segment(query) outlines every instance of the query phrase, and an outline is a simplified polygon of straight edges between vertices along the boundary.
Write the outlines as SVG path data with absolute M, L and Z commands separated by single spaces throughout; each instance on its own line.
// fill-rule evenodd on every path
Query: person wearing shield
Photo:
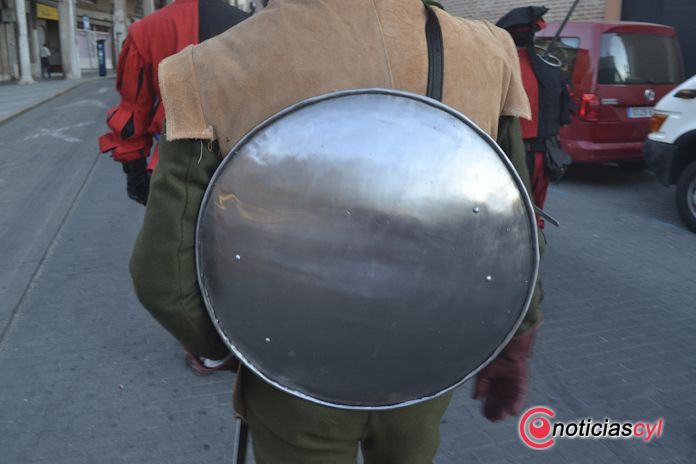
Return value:
M 506 32 L 485 22 L 462 20 L 416 0 L 272 0 L 262 12 L 206 43 L 186 49 L 160 64 L 160 83 L 167 120 L 142 228 L 130 264 L 136 295 L 153 316 L 191 351 L 214 359 L 232 349 L 242 362 L 234 390 L 234 411 L 249 424 L 257 463 L 354 463 L 360 448 L 366 463 L 431 463 L 439 445 L 439 425 L 455 387 L 475 376 L 474 395 L 483 401 L 483 414 L 494 422 L 519 413 L 526 393 L 528 360 L 539 319 L 540 294 L 535 291 L 539 261 L 538 238 L 518 118 L 531 117 L 514 44 Z

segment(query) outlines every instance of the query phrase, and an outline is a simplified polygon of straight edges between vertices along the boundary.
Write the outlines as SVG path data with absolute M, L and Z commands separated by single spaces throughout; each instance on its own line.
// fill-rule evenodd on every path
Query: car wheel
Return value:
M 679 178 L 675 195 L 676 203 L 679 214 L 689 229 L 696 232 L 696 161 L 690 164 L 682 173 Z

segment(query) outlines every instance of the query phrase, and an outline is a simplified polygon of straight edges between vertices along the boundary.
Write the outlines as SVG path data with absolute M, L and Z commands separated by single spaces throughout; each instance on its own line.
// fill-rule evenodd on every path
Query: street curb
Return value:
M 61 96 L 70 91 L 84 84 L 98 80 L 107 79 L 114 79 L 116 76 L 109 76 L 105 77 L 97 77 L 79 80 L 72 86 L 66 88 L 53 95 L 8 115 L 0 118 L 0 125 L 1 125 L 43 104 Z

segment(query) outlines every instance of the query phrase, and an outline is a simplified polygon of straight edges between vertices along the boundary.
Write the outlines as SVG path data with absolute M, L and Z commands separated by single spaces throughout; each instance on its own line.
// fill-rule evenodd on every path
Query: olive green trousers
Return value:
M 256 464 L 355 464 L 359 445 L 361 447 L 365 464 L 431 464 L 439 446 L 440 438 L 439 431 L 441 419 L 450 401 L 452 393 L 416 405 L 385 411 L 360 411 L 336 409 L 315 404 L 292 396 L 269 385 L 254 375 L 249 375 L 243 380 L 241 393 L 252 438 Z

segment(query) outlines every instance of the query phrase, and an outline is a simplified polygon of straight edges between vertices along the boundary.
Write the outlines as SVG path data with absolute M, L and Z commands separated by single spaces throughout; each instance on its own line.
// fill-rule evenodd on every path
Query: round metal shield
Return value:
M 351 409 L 382 409 L 403 406 L 437 396 L 463 382 L 496 355 L 516 330 L 528 307 L 539 264 L 533 208 L 522 184 L 508 160 L 491 139 L 464 116 L 433 100 L 413 94 L 379 89 L 363 89 L 326 95 L 301 102 L 273 116 L 246 135 L 223 161 L 211 181 L 201 206 L 197 234 L 197 262 L 201 289 L 210 315 L 227 344 L 254 373 L 286 392 L 322 404 Z

